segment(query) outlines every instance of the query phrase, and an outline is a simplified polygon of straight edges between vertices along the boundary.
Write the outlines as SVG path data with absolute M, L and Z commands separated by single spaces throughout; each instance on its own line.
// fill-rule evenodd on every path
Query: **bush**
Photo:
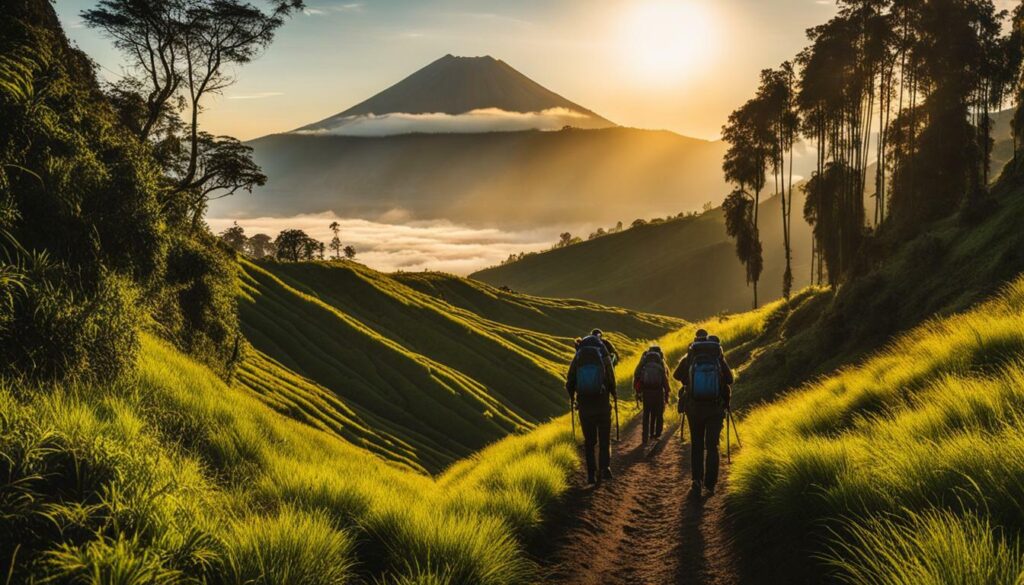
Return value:
M 139 345 L 136 327 L 141 318 L 138 289 L 127 278 L 111 274 L 101 276 L 93 291 L 79 285 L 77 275 L 65 266 L 39 266 L 45 262 L 37 262 L 36 270 L 30 273 L 23 293 L 16 296 L 5 326 L 0 332 L 0 352 L 5 358 L 0 365 L 0 373 L 9 377 L 26 376 L 39 381 L 55 381 L 67 378 L 104 381 L 113 380 L 133 366 Z
M 237 289 L 237 264 L 231 253 L 218 245 L 213 236 L 207 234 L 196 239 L 179 237 L 172 240 L 167 262 L 166 283 L 155 317 L 178 347 L 209 365 L 223 377 L 229 377 L 243 357 L 244 344 L 238 322 L 236 297 Z

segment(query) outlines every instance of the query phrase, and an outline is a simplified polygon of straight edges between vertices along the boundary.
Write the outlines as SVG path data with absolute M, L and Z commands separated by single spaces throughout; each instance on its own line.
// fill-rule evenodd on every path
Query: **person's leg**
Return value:
M 704 449 L 705 435 L 704 422 L 702 417 L 692 409 L 686 414 L 690 433 L 691 449 L 691 470 L 692 480 L 698 484 L 703 483 L 704 477 L 704 459 L 703 455 Z
M 705 427 L 706 440 L 707 458 L 705 474 L 705 484 L 708 489 L 713 491 L 717 482 L 720 462 L 719 442 L 724 420 L 722 413 L 716 413 L 708 417 Z
M 610 474 L 609 470 L 610 464 L 610 441 L 611 413 L 606 413 L 600 418 L 597 425 L 599 456 L 599 468 L 600 472 L 605 479 L 610 479 Z
M 659 438 L 663 431 L 665 404 L 659 398 L 654 414 L 653 434 Z
M 580 422 L 584 439 L 584 445 L 585 457 L 588 480 L 592 482 L 596 477 L 596 466 L 594 450 L 598 441 L 598 429 L 597 418 L 593 416 L 585 416 L 580 414 Z
M 651 424 L 653 420 L 653 413 L 652 408 L 648 401 L 644 399 L 643 403 L 642 420 L 642 442 L 647 443 L 652 431 Z

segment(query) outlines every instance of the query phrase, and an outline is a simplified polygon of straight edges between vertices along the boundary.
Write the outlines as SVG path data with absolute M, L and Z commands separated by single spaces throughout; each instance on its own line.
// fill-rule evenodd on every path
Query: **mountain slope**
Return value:
M 719 169 L 725 145 L 686 137 L 669 132 L 617 128 L 595 130 L 529 131 L 470 134 L 413 134 L 379 137 L 279 134 L 253 140 L 254 158 L 269 178 L 267 185 L 250 193 L 211 202 L 210 217 L 267 217 L 333 211 L 342 216 L 374 219 L 400 209 L 411 219 L 445 219 L 473 224 L 528 229 L 550 225 L 627 223 L 638 217 L 662 216 L 699 208 L 707 201 L 719 200 L 727 190 Z
M 695 319 L 726 311 L 743 311 L 751 306 L 752 292 L 746 282 L 745 270 L 736 258 L 732 239 L 726 234 L 723 214 L 719 208 L 698 216 L 645 225 L 570 246 L 528 256 L 517 262 L 476 272 L 470 277 L 497 286 L 505 286 L 537 295 L 566 298 L 583 298 L 597 302 Z M 764 253 L 764 268 L 759 287 L 760 301 L 765 302 L 781 296 L 784 261 L 781 227 L 781 207 L 776 197 L 761 204 L 761 230 Z M 793 269 L 796 287 L 806 286 L 810 277 L 810 228 L 800 217 L 793 217 Z M 803 197 L 796 197 L 793 210 L 802 210 Z
M 392 113 L 422 114 L 441 113 L 456 115 L 480 109 L 495 108 L 508 112 L 539 112 L 554 108 L 562 108 L 584 115 L 579 126 L 591 128 L 613 126 L 610 121 L 540 85 L 502 61 L 489 56 L 477 57 L 457 57 L 449 54 L 422 68 L 399 82 L 362 102 L 324 120 L 302 127 L 300 131 L 328 130 L 336 126 L 342 119 L 355 116 L 380 115 Z
M 681 325 L 682 321 L 583 303 L 554 301 L 507 293 L 452 277 L 436 275 L 430 278 L 448 288 L 470 289 L 477 298 L 489 298 L 491 303 L 477 305 L 478 314 L 354 263 L 257 264 L 244 262 L 240 311 L 244 333 L 258 353 L 243 366 L 239 380 L 284 414 L 306 421 L 399 462 L 435 471 L 495 440 L 560 414 L 567 408 L 562 375 L 571 356 L 572 338 L 600 326 L 625 353 Z
M 1000 296 L 965 313 L 931 321 L 897 338 L 861 365 L 829 374 L 740 421 L 745 444 L 732 472 L 727 503 L 736 516 L 741 539 L 766 582 L 951 583 L 1007 583 L 1019 581 L 1024 571 L 1017 542 L 1024 533 L 1020 482 L 1024 475 L 1024 434 L 1019 423 L 1024 413 L 1024 318 L 1024 280 L 1018 279 Z M 765 530 L 772 530 L 776 537 L 765 542 Z

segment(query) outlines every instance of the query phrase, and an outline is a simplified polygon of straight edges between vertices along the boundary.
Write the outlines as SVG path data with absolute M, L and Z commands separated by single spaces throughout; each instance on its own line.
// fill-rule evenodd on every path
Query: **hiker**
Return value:
M 616 398 L 614 371 L 610 355 L 599 337 L 592 335 L 581 340 L 575 356 L 570 364 L 566 382 L 566 387 L 570 400 L 577 405 L 583 434 L 588 484 L 594 484 L 603 479 L 611 479 L 610 457 L 611 400 Z M 598 457 L 595 463 L 595 445 L 598 449 Z
M 634 389 L 643 406 L 642 423 L 643 434 L 642 443 L 646 445 L 649 440 L 660 438 L 663 430 L 664 410 L 668 402 L 670 394 L 670 388 L 668 376 L 668 370 L 663 352 L 659 346 L 655 345 L 649 348 L 641 357 L 633 375 L 633 383 Z
M 603 333 L 600 329 L 594 328 L 591 333 L 591 336 L 598 338 L 605 348 L 605 349 L 611 360 L 613 367 L 619 362 L 619 354 L 611 342 L 603 337 Z
M 690 428 L 692 477 L 691 496 L 700 496 L 702 487 L 710 495 L 714 494 L 719 472 L 719 439 L 731 397 L 731 385 L 734 380 L 733 372 L 727 363 L 718 337 L 709 336 L 707 330 L 699 329 L 687 351 L 672 376 L 684 385 L 680 393 L 680 412 L 685 413 Z

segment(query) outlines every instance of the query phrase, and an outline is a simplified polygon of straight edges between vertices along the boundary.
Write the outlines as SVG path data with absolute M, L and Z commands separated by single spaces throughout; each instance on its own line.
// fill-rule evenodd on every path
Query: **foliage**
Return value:
M 164 284 L 155 317 L 162 326 L 168 338 L 172 340 L 184 351 L 193 355 L 224 376 L 230 376 L 243 358 L 244 347 L 238 322 L 236 298 L 238 269 L 234 256 L 220 248 L 212 236 L 201 238 L 178 237 L 174 239 L 169 250 Z
M 271 43 L 277 30 L 291 13 L 302 8 L 302 0 L 276 0 L 267 12 L 254 5 L 236 0 L 102 0 L 97 7 L 82 12 L 83 22 L 108 36 L 127 59 L 127 74 L 114 89 L 115 103 L 124 106 L 122 117 L 142 142 L 154 143 L 166 177 L 173 183 L 172 190 L 179 217 L 197 227 L 209 200 L 265 184 L 266 178 L 252 160 L 252 149 L 229 136 L 214 136 L 199 129 L 199 116 L 205 98 L 221 91 L 232 83 L 230 68 L 250 62 Z
M 116 376 L 134 361 L 135 329 L 140 316 L 136 306 L 142 291 L 159 282 L 167 240 L 156 192 L 158 176 L 143 148 L 118 126 L 117 118 L 96 87 L 89 66 L 82 55 L 70 49 L 60 34 L 31 22 L 46 17 L 23 7 L 7 16 L 0 25 L 0 141 L 0 201 L 4 201 L 5 265 L 18 267 L 18 294 L 7 294 L 0 321 L 0 343 L 4 374 L 56 379 L 66 376 L 106 379 Z
M 303 230 L 295 229 L 287 229 L 281 231 L 273 242 L 276 258 L 280 260 L 295 262 L 302 260 L 311 260 L 315 258 L 318 251 L 322 252 L 321 248 L 323 244 L 308 236 Z
M 783 241 L 788 264 L 790 249 L 789 219 L 793 193 L 791 178 L 786 180 L 784 152 L 791 152 L 798 130 L 816 147 L 816 168 L 807 185 L 808 197 L 804 217 L 813 224 L 819 285 L 826 269 L 832 287 L 863 271 L 871 259 L 864 254 L 874 247 L 866 215 L 869 165 L 875 164 L 873 228 L 912 237 L 924 226 L 961 208 L 982 206 L 988 189 L 993 148 L 991 109 L 1003 107 L 1021 73 L 1022 43 L 1019 25 L 1003 35 L 1006 12 L 997 10 L 992 0 L 944 0 L 933 2 L 906 2 L 890 0 L 841 0 L 837 16 L 807 32 L 810 45 L 777 70 L 763 70 L 756 96 L 735 111 L 723 131 L 723 139 L 731 145 L 723 166 L 727 180 L 752 191 L 756 202 L 767 166 L 775 171 L 775 188 L 783 201 Z M 784 272 L 784 297 L 792 284 L 792 271 Z M 1014 23 L 1020 23 L 1020 8 L 1014 12 Z M 753 231 L 757 232 L 756 206 Z

